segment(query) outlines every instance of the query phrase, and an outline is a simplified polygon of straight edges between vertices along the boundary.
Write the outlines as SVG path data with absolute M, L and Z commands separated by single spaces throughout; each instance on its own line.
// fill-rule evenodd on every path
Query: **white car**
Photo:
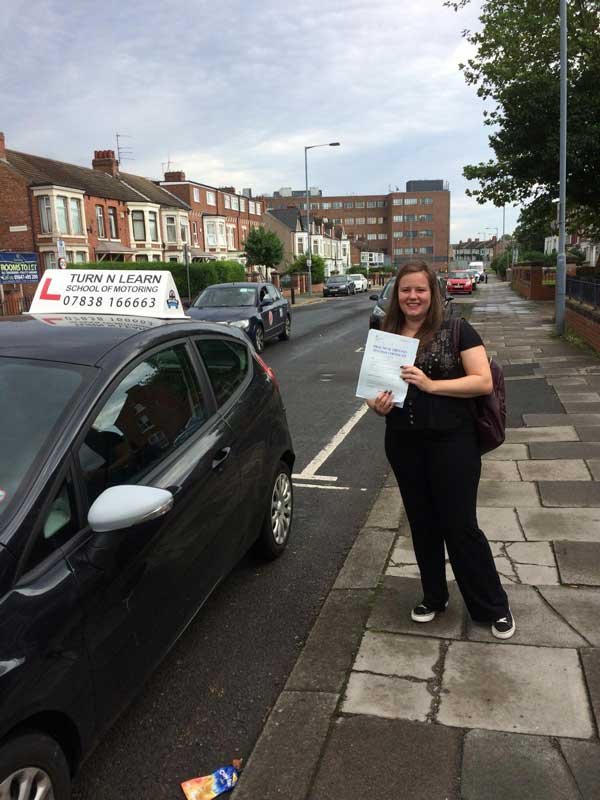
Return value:
M 362 274 L 356 273 L 358 274 L 347 274 L 347 278 L 353 281 L 357 292 L 366 292 L 368 288 L 368 283 L 366 278 Z

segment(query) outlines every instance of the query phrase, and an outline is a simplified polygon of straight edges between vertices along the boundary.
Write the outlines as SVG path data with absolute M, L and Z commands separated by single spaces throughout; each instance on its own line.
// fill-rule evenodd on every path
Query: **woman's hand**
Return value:
M 391 391 L 385 391 L 379 393 L 375 399 L 371 400 L 367 400 L 367 405 L 378 414 L 384 416 L 390 413 L 394 406 L 393 401 L 393 396 Z
M 405 366 L 401 367 L 401 378 L 407 383 L 415 386 L 420 390 L 427 393 L 434 393 L 434 381 L 429 378 L 421 369 L 413 365 L 414 366 Z

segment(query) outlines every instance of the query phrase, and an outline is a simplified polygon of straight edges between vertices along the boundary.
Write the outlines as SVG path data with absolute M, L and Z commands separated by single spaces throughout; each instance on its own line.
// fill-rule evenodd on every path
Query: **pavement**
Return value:
M 429 624 L 412 623 L 409 612 L 422 596 L 407 522 L 393 475 L 383 485 L 233 792 L 236 800 L 355 800 L 359 798 L 430 800 L 594 800 L 600 798 L 600 402 L 600 358 L 553 334 L 553 305 L 522 300 L 505 284 L 492 280 L 479 291 L 469 319 L 483 336 L 489 352 L 504 366 L 511 423 L 504 446 L 484 457 L 478 505 L 478 521 L 489 539 L 518 626 L 514 638 L 501 642 L 493 638 L 488 627 L 471 623 L 453 580 L 448 611 Z

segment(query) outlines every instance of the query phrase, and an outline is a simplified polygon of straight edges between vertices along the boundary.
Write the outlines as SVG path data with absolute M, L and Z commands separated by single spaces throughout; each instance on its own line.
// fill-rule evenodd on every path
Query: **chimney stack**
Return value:
M 164 180 L 167 182 L 185 182 L 185 173 L 182 171 L 170 171 L 164 173 Z
M 5 138 L 4 132 L 0 132 L 0 160 L 6 160 Z
M 98 150 L 94 152 L 94 157 L 92 164 L 93 169 L 102 171 L 114 177 L 118 175 L 119 161 L 115 158 L 115 154 L 113 150 Z

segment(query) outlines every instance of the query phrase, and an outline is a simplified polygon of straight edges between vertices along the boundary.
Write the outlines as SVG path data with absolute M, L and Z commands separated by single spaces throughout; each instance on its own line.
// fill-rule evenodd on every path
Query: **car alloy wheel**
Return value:
M 255 330 L 254 335 L 254 343 L 256 351 L 260 354 L 264 349 L 264 331 L 261 325 L 258 325 Z
M 42 768 L 30 766 L 22 768 L 14 772 L 0 783 L 0 800 L 10 800 L 14 798 L 20 800 L 37 800 L 41 798 L 45 800 L 56 800 L 52 783 L 49 775 Z
M 284 325 L 284 329 L 279 336 L 280 340 L 289 340 L 291 333 L 291 320 L 289 316 L 287 316 Z
M 269 560 L 273 560 L 282 554 L 288 542 L 292 526 L 293 510 L 293 490 L 290 467 L 282 461 L 277 467 L 271 488 L 268 506 L 259 538 L 257 543 L 263 556 Z

